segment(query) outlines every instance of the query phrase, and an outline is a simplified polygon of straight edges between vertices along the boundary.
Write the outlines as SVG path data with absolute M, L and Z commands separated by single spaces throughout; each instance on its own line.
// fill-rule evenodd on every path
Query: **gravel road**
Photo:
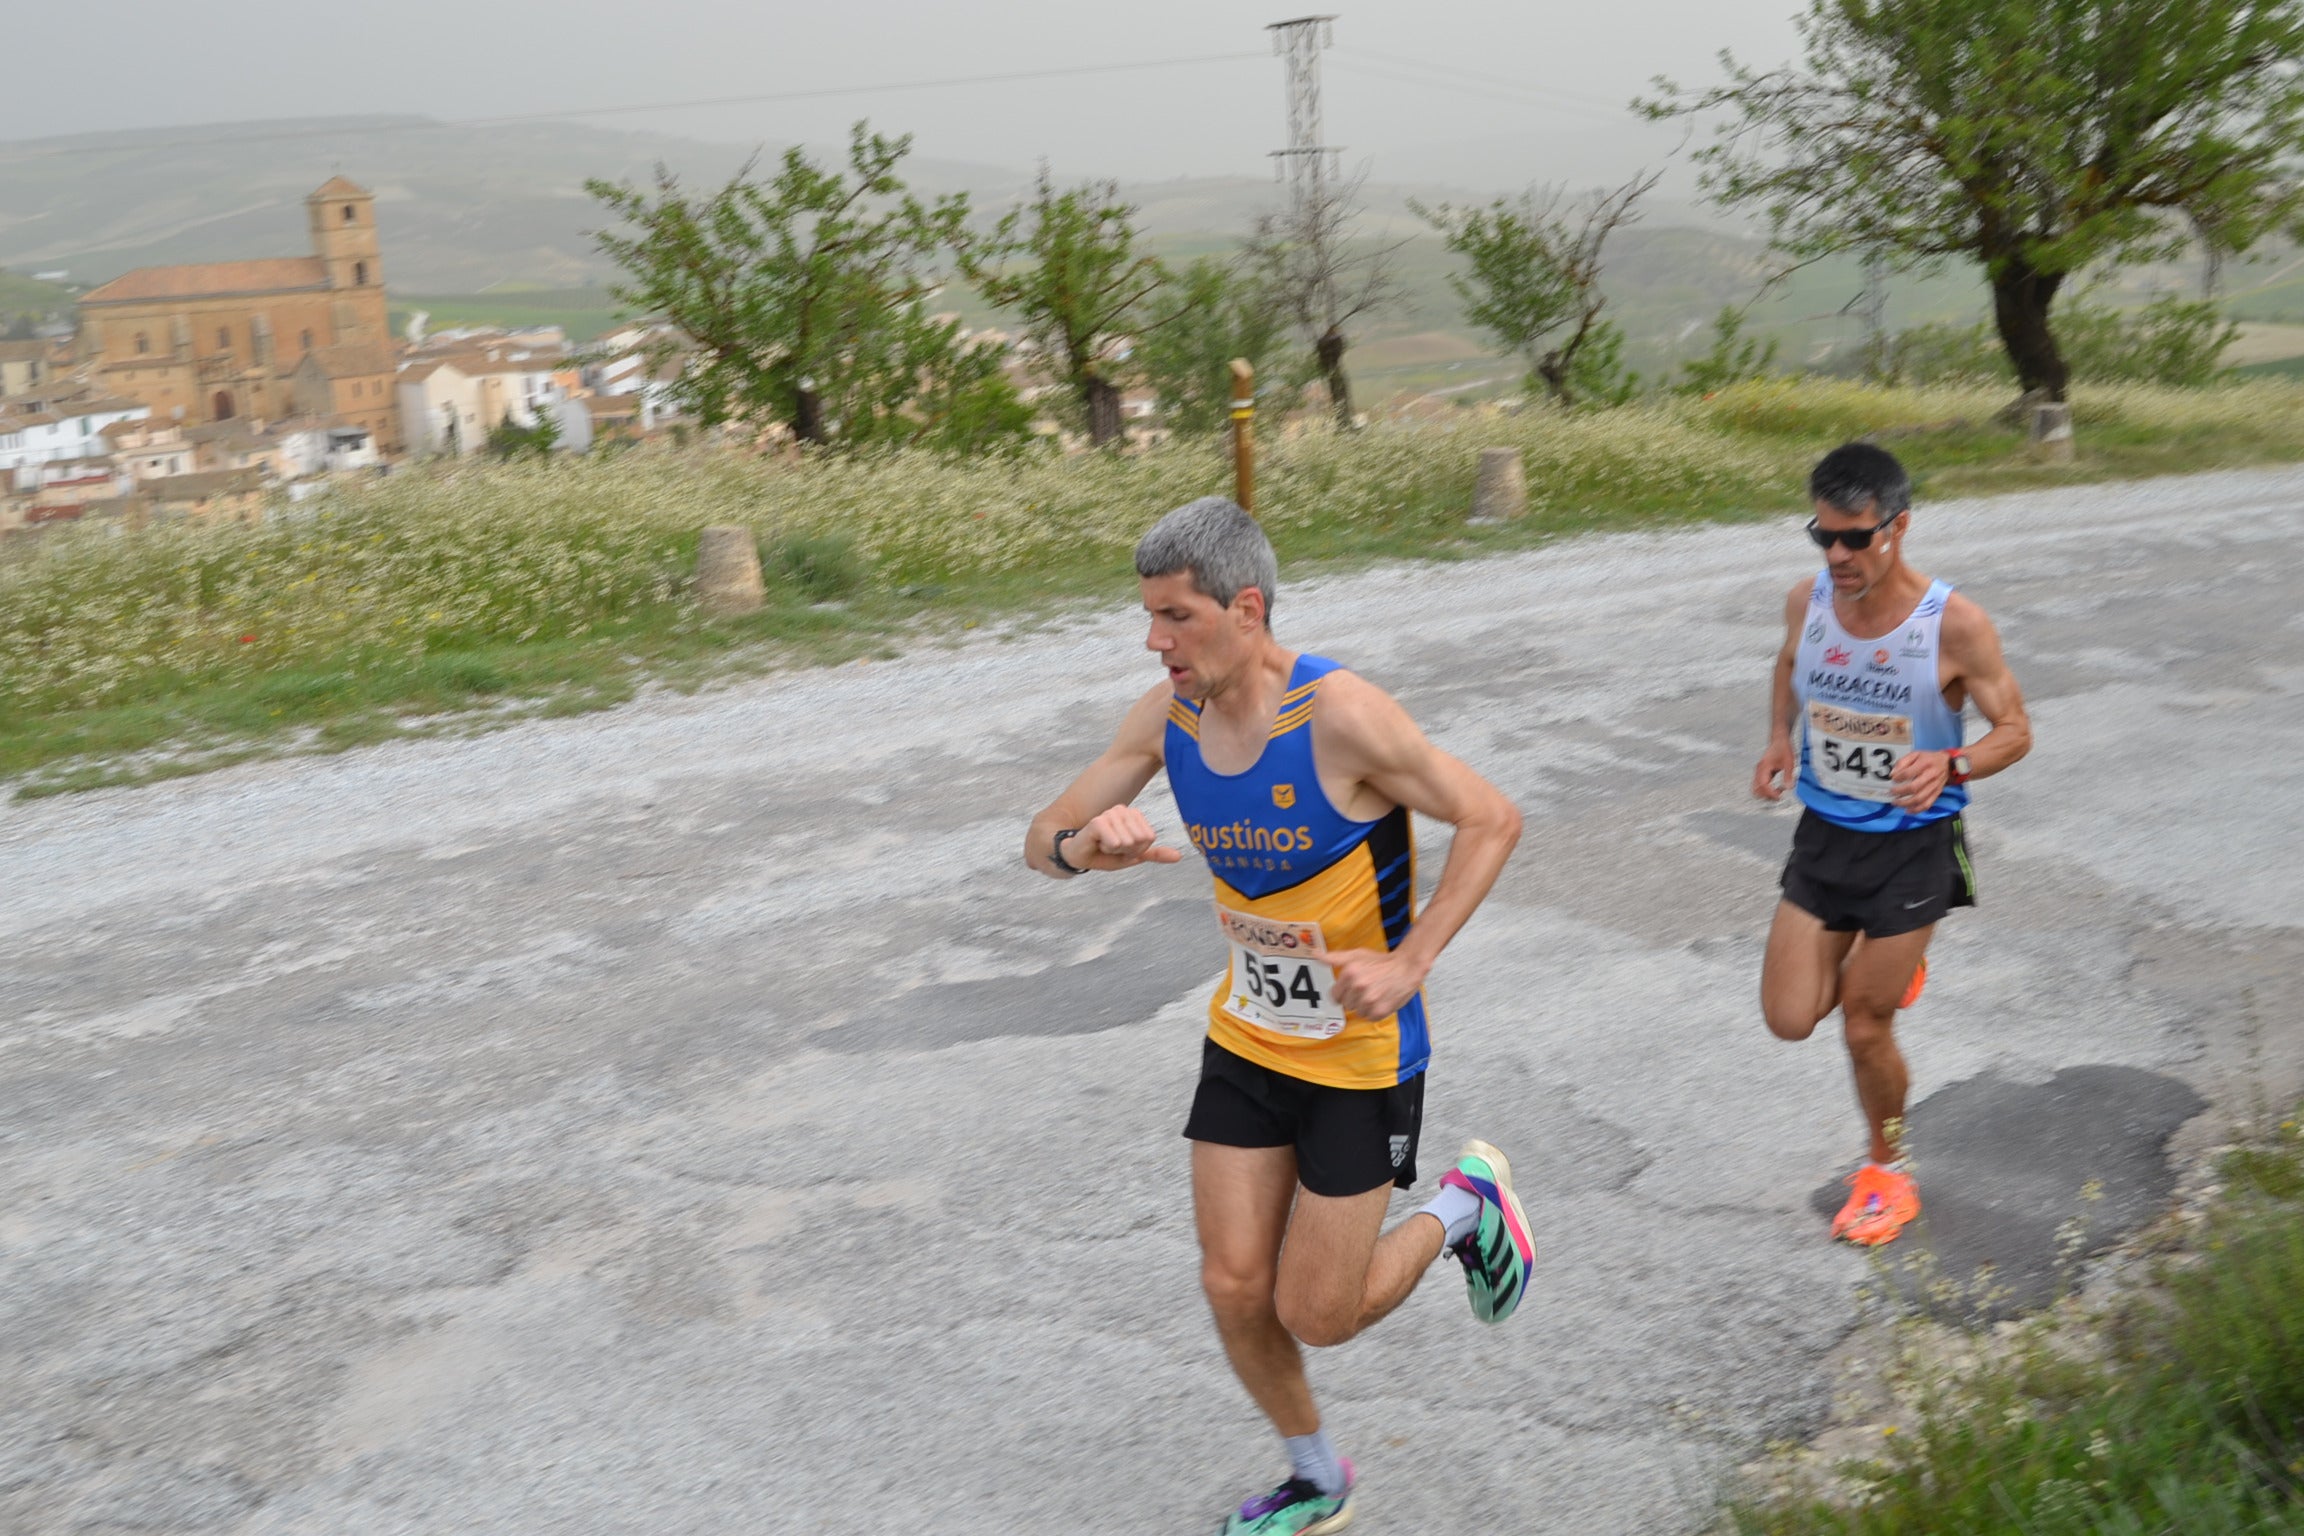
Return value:
M 1180 1128 L 1218 950 L 1199 863 L 1057 886 L 1019 868 L 1020 829 L 1154 676 L 1135 615 L 1118 613 L 573 719 L 0 808 L 0 1531 L 262 1533 L 1002 1532 L 1094 1528 L 1196 1533 L 1281 1468 L 1277 1446 L 1227 1374 L 1197 1293 Z M 1334 1434 L 1364 1471 L 1364 1530 L 1659 1534 L 1698 1527 L 1726 1469 L 1824 1413 L 1828 1354 L 1855 1324 L 1865 1260 L 1827 1244 L 1810 1198 L 1861 1146 L 1838 1045 L 1775 1043 L 1756 1017 L 1756 974 L 1791 816 L 1745 798 L 1782 596 L 1813 556 L 1793 521 L 1581 540 L 1509 559 L 1385 569 L 1282 587 L 1280 634 L 1365 671 L 1526 809 L 1529 833 L 1494 896 L 1436 973 L 1427 1173 L 1472 1132 L 1512 1152 L 1545 1255 L 1538 1286 L 1507 1328 L 1479 1329 L 1447 1268 L 1374 1334 L 1314 1360 Z M 2304 832 L 2304 472 L 2281 469 L 1922 507 L 1912 550 L 1994 612 L 2036 715 L 2035 756 L 1979 792 L 1972 833 L 1985 906 L 1945 924 L 1927 998 L 1905 1021 L 1934 1239 L 1960 1262 L 2040 1275 L 2046 1234 L 2079 1212 L 2104 1242 L 2165 1198 L 2169 1158 L 2296 1079 Z

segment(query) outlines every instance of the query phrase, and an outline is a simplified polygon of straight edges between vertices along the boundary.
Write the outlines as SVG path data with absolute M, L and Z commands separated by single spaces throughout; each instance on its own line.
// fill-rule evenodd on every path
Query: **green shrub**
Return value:
M 863 585 L 868 571 L 851 541 L 836 534 L 790 536 L 779 541 L 772 552 L 771 568 L 775 575 L 794 586 L 815 602 L 845 597 Z
M 2161 295 L 2139 309 L 2118 309 L 2076 300 L 2053 313 L 2050 324 L 2073 380 L 2080 383 L 2138 382 L 2191 388 L 2211 382 L 2222 371 L 2221 354 L 2238 333 L 2237 326 L 2223 318 L 2214 303 Z M 1890 343 L 1886 374 L 1893 381 L 1916 384 L 1964 381 L 2013 381 L 2014 375 L 1994 328 L 1986 322 L 1965 326 L 1941 322 L 1901 331 Z

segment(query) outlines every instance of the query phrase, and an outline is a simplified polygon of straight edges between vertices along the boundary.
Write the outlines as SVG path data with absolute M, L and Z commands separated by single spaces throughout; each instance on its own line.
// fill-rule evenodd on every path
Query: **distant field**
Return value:
M 395 295 L 390 319 L 395 334 L 404 334 L 409 314 L 420 310 L 427 313 L 427 329 L 434 332 L 458 326 L 495 325 L 518 328 L 551 325 L 564 326 L 572 344 L 587 342 L 614 328 L 628 313 L 604 288 L 508 290 L 493 293 L 460 295 Z
M 26 275 L 0 269 L 0 329 L 9 318 L 22 313 L 44 315 L 68 312 L 72 306 L 72 290 L 56 284 L 38 281 Z
M 2231 372 L 2243 378 L 2287 378 L 2304 379 L 2304 354 L 2236 367 Z

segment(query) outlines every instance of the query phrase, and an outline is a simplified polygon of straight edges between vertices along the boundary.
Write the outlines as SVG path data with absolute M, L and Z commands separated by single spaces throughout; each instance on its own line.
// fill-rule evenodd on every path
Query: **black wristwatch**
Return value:
M 1057 831 L 1053 837 L 1051 849 L 1051 861 L 1059 869 L 1068 874 L 1077 875 L 1089 872 L 1088 870 L 1071 864 L 1063 857 L 1062 848 L 1065 840 L 1076 835 L 1080 829 L 1074 828 Z

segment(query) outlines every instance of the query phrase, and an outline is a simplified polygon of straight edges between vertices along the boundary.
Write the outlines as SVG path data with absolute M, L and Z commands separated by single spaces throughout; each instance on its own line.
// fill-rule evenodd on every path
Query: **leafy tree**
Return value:
M 1733 306 L 1724 306 L 1715 317 L 1711 349 L 1703 356 L 1682 364 L 1682 377 L 1674 388 L 1686 394 L 1707 394 L 1729 385 L 1765 375 L 1773 369 L 1780 348 L 1776 339 L 1770 338 L 1763 347 L 1757 339 L 1743 336 L 1744 312 Z
M 1636 202 L 1655 185 L 1660 173 L 1640 173 L 1616 188 L 1572 199 L 1560 189 L 1532 191 L 1477 208 L 1410 205 L 1442 234 L 1447 249 L 1469 261 L 1469 273 L 1452 273 L 1448 282 L 1464 303 L 1467 318 L 1527 361 L 1531 388 L 1539 381 L 1558 403 L 1571 406 L 1582 396 L 1629 395 L 1620 362 L 1621 334 L 1600 319 L 1607 303 L 1600 286 L 1604 246 L 1612 232 L 1637 220 Z M 1605 359 L 1582 356 L 1597 345 Z
M 693 197 L 660 165 L 652 192 L 595 179 L 586 188 L 634 232 L 598 232 L 596 242 L 627 274 L 613 292 L 643 313 L 662 316 L 694 343 L 697 361 L 680 382 L 688 404 L 707 426 L 734 419 L 785 425 L 804 444 L 930 443 L 953 448 L 958 427 L 1005 434 L 1019 417 L 997 353 L 963 344 L 957 320 L 932 316 L 927 305 L 939 290 L 939 262 L 963 241 L 968 200 L 955 194 L 926 205 L 907 191 L 896 170 L 912 141 L 872 134 L 861 121 L 852 130 L 846 171 L 819 168 L 797 147 L 786 152 L 773 179 L 755 182 L 753 162 L 708 196 Z
M 1243 251 L 1259 285 L 1310 351 L 1305 376 L 1323 380 L 1338 427 L 1351 428 L 1354 418 L 1350 381 L 1344 366 L 1352 323 L 1398 306 L 1404 293 L 1394 271 L 1394 259 L 1402 243 L 1371 245 L 1357 234 L 1365 172 L 1340 182 L 1316 181 L 1303 201 L 1285 212 L 1261 216 Z
M 1032 204 L 1004 215 L 990 236 L 962 250 L 961 269 L 988 302 L 1016 313 L 1033 343 L 1036 369 L 1074 396 L 1093 443 L 1101 447 L 1121 437 L 1122 368 L 1133 339 L 1148 319 L 1147 303 L 1168 278 L 1157 258 L 1137 252 L 1132 206 L 1120 201 L 1115 183 L 1093 183 L 1057 192 L 1043 164 Z
M 1227 418 L 1232 387 L 1228 364 L 1235 358 L 1245 358 L 1261 375 L 1280 347 L 1284 318 L 1246 264 L 1202 256 L 1181 270 L 1160 296 L 1160 313 L 1138 342 L 1134 359 L 1147 383 L 1158 395 L 1163 423 L 1179 437 L 1201 436 L 1215 431 Z
M 2222 352 L 2238 334 L 2238 327 L 2220 314 L 2213 302 L 2162 295 L 2139 309 L 2121 310 L 2076 300 L 2059 319 L 2060 344 L 2075 379 L 2094 381 L 2141 381 L 2185 387 L 2209 383 L 2221 369 Z M 1986 322 L 1965 326 L 1940 322 L 1908 329 L 1895 337 L 1888 351 L 1889 379 L 1924 383 L 1955 379 L 2005 380 L 2014 377 L 2007 358 Z
M 506 460 L 531 454 L 539 458 L 548 458 L 559 438 L 558 424 L 547 412 L 539 411 L 533 424 L 528 426 L 517 424 L 508 408 L 498 425 L 491 429 L 485 443 L 485 450 L 495 459 Z
M 2304 190 L 2289 162 L 2304 142 L 2304 10 L 2294 0 L 1813 0 L 1801 23 L 1806 68 L 1757 72 L 1722 54 L 1729 83 L 1695 94 L 1659 80 L 1665 99 L 1641 104 L 1654 117 L 1725 110 L 1718 139 L 1700 153 L 1707 189 L 1726 205 L 1766 209 L 1780 249 L 1804 259 L 1847 250 L 1878 250 L 1906 267 L 1965 257 L 1981 264 L 1992 289 L 1995 327 L 2022 387 L 2064 398 L 2070 370 L 2048 319 L 2055 296 L 2073 274 L 2095 265 L 2161 258 L 2197 238 L 2215 255 L 2240 252 L 2304 214 Z

